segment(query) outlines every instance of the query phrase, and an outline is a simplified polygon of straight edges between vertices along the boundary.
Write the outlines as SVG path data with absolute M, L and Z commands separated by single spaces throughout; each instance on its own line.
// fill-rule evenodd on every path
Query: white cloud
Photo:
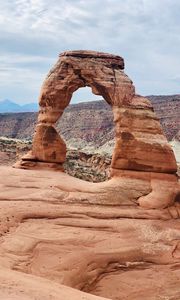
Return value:
M 123 56 L 127 67 L 126 71 L 134 81 L 139 93 L 146 94 L 165 93 L 179 93 L 179 84 L 178 80 L 180 65 L 179 55 L 180 49 L 180 37 L 179 33 L 180 21 L 179 16 L 180 4 L 179 0 L 97 0 L 0 0 L 0 36 L 1 48 L 0 52 L 1 88 L 0 98 L 8 97 L 8 85 L 10 90 L 14 89 L 14 99 L 23 98 L 20 94 L 20 88 L 16 89 L 17 80 L 23 84 L 22 92 L 26 102 L 38 94 L 37 85 L 41 86 L 42 75 L 46 75 L 52 63 L 57 57 L 59 52 L 70 49 L 91 49 L 115 53 Z

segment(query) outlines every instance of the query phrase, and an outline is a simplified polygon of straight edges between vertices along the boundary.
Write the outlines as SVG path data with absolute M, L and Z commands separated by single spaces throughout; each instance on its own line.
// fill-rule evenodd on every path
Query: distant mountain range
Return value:
M 2 101 L 0 101 L 0 113 L 9 113 L 26 112 L 34 112 L 38 111 L 38 104 L 36 103 L 30 103 L 22 105 L 20 105 L 10 100 L 6 99 Z

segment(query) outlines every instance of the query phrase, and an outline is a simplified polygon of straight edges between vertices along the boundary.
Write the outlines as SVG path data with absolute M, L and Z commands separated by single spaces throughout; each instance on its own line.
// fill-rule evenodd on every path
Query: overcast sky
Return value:
M 134 82 L 137 92 L 142 95 L 159 94 L 180 94 L 180 0 L 174 0 L 0 0 L 0 101 L 6 98 L 14 100 L 18 103 L 24 103 L 37 101 L 41 84 L 48 71 L 57 59 L 59 53 L 66 50 L 79 49 L 87 49 L 108 52 L 120 55 L 125 58 L 125 71 Z M 74 101 L 91 100 L 92 96 L 87 89 L 75 95 Z

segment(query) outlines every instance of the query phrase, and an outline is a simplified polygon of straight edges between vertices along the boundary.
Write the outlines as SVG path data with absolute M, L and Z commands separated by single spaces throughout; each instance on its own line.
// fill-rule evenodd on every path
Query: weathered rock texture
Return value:
M 81 87 L 87 86 L 91 87 L 94 94 L 101 95 L 112 107 L 114 118 L 116 137 L 115 146 L 112 158 L 111 167 L 111 177 L 118 177 L 120 182 L 125 179 L 134 178 L 134 182 L 144 181 L 144 188 L 142 193 L 142 184 L 136 186 L 137 194 L 135 199 L 139 198 L 139 203 L 141 206 L 154 208 L 164 207 L 173 204 L 175 197 L 178 192 L 176 173 L 177 169 L 175 158 L 172 150 L 163 134 L 162 129 L 150 103 L 146 98 L 135 95 L 135 89 L 132 82 L 124 72 L 124 62 L 121 57 L 109 54 L 89 51 L 71 51 L 61 54 L 58 61 L 47 77 L 42 87 L 39 101 L 40 109 L 33 144 L 32 151 L 26 155 L 18 166 L 25 168 L 44 167 L 50 167 L 62 170 L 66 155 L 66 145 L 60 137 L 54 126 L 57 121 L 61 116 L 64 110 L 68 105 L 74 91 Z M 113 199 L 106 196 L 105 202 L 110 204 Z M 113 201 L 119 203 L 120 199 L 116 196 Z M 162 193 L 164 196 L 162 200 Z
M 129 178 L 124 170 L 122 178 L 114 177 L 107 182 L 97 184 L 83 181 L 63 173 L 46 170 L 23 170 L 0 166 L 0 300 L 99 300 L 103 297 L 115 300 L 123 299 L 132 300 L 180 300 L 180 204 L 177 197 L 174 204 L 165 208 L 148 209 L 140 207 L 136 199 L 150 188 L 148 181 L 134 173 L 134 177 Z M 158 187 L 162 202 L 164 198 L 163 188 L 170 182 L 166 175 Z M 151 199 L 156 199 L 156 193 Z
M 165 134 L 168 140 L 172 140 L 177 134 L 180 129 L 180 117 L 179 119 L 180 113 L 180 94 L 176 94 L 178 95 L 166 95 L 152 96 L 148 96 L 148 98 L 151 102 L 153 105 L 154 109 L 156 113 L 160 119 L 161 124 Z

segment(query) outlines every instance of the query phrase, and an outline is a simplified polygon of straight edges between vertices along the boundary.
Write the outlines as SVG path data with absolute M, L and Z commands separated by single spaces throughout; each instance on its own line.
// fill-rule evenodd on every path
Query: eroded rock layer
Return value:
M 174 203 L 164 208 L 153 209 L 140 207 L 138 202 L 139 196 L 151 190 L 147 178 L 139 177 L 134 172 L 134 177 L 128 177 L 126 171 L 121 178 L 115 176 L 107 182 L 99 183 L 89 183 L 70 176 L 64 173 L 44 170 L 21 170 L 8 167 L 0 167 L 0 270 L 0 299 L 7 300 L 92 300 L 108 299 L 149 300 L 171 299 L 180 300 L 180 205 L 177 197 Z M 161 201 L 165 196 L 159 182 L 159 195 L 154 194 L 152 200 L 161 195 Z M 165 177 L 164 182 L 164 187 L 169 179 Z
M 55 124 L 62 114 L 64 110 L 68 105 L 74 91 L 81 87 L 89 86 L 94 94 L 101 95 L 112 106 L 116 134 L 115 141 L 115 146 L 112 158 L 111 167 L 111 177 L 115 176 L 118 178 L 124 177 L 137 179 L 141 178 L 147 182 L 148 190 L 139 195 L 143 197 L 139 202 L 140 205 L 154 208 L 159 207 L 164 207 L 172 204 L 178 192 L 177 179 L 175 174 L 177 170 L 176 161 L 173 152 L 164 135 L 162 129 L 150 103 L 146 98 L 135 95 L 135 89 L 132 82 L 123 70 L 124 66 L 124 62 L 121 57 L 105 53 L 89 51 L 71 51 L 62 53 L 58 61 L 48 75 L 44 82 L 41 90 L 39 102 L 40 108 L 32 149 L 22 160 L 18 165 L 23 168 L 54 168 L 59 170 L 63 170 L 63 164 L 66 158 L 66 145 L 55 129 Z M 160 201 L 159 189 L 159 183 L 162 187 L 164 198 Z M 141 191 L 141 183 L 136 189 Z M 159 196 L 154 197 L 155 194 Z

